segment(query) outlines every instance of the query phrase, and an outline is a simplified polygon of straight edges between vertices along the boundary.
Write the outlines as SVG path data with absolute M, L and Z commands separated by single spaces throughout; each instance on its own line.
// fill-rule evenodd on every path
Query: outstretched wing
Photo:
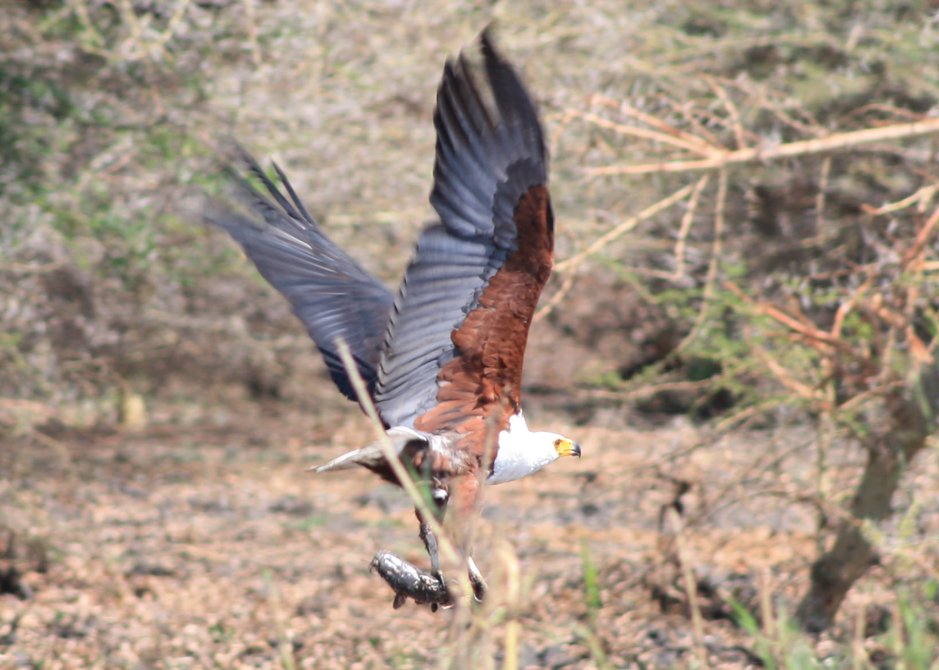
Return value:
M 497 414 L 500 430 L 518 409 L 522 364 L 530 322 L 542 290 L 549 277 L 553 258 L 553 220 L 548 193 L 546 150 L 535 107 L 515 71 L 496 52 L 487 33 L 482 35 L 486 79 L 495 109 L 486 104 L 465 56 L 447 63 L 439 90 L 434 121 L 438 133 L 432 202 L 442 221 L 422 234 L 391 313 L 374 395 L 385 424 L 410 427 L 429 432 L 452 429 L 462 432 L 486 432 L 486 423 Z
M 278 167 L 274 166 L 289 196 L 289 201 L 247 153 L 240 149 L 240 156 L 249 169 L 265 186 L 273 202 L 255 189 L 235 171 L 231 170 L 238 196 L 247 206 L 252 217 L 218 205 L 209 206 L 203 216 L 206 220 L 225 229 L 241 246 L 266 280 L 288 299 L 296 315 L 306 327 L 322 354 L 334 381 L 344 395 L 353 400 L 357 398 L 335 346 L 336 337 L 346 340 L 370 390 L 374 389 L 381 348 L 394 296 L 376 279 L 365 271 L 322 232 L 297 196 L 286 176 Z

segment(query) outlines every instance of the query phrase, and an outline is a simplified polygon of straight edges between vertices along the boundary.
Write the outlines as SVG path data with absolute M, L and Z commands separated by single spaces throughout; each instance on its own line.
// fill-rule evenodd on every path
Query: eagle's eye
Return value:
M 554 441 L 554 445 L 556 448 L 560 446 L 562 441 L 561 439 L 557 439 Z

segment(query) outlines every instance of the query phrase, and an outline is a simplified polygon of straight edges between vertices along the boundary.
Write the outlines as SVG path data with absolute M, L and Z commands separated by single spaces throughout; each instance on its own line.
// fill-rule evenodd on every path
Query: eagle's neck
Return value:
M 516 480 L 534 473 L 558 458 L 558 453 L 554 445 L 554 435 L 548 433 L 530 432 L 523 416 L 521 412 L 511 417 L 508 428 L 499 434 L 498 447 L 491 474 L 486 484 L 496 484 Z

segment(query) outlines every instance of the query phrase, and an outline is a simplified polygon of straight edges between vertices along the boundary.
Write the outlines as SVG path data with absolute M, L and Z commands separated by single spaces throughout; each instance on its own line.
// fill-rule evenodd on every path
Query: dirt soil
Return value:
M 343 668 L 423 668 L 437 665 L 446 655 L 450 613 L 412 604 L 393 611 L 391 592 L 367 566 L 377 550 L 388 549 L 419 565 L 427 565 L 405 495 L 364 472 L 314 475 L 305 470 L 369 439 L 369 427 L 354 406 L 341 400 L 325 384 L 305 403 L 255 403 L 237 388 L 223 389 L 210 400 L 179 395 L 176 402 L 151 408 L 151 427 L 137 432 L 53 433 L 3 444 L 0 459 L 0 667 L 43 668 L 125 667 L 140 668 L 278 667 Z M 696 571 L 706 646 L 712 662 L 726 668 L 754 665 L 754 641 L 728 620 L 731 598 L 759 614 L 761 591 L 792 611 L 814 553 L 815 508 L 790 501 L 811 484 L 810 431 L 794 426 L 735 434 L 708 446 L 702 431 L 683 419 L 645 429 L 568 425 L 548 402 L 532 402 L 530 423 L 578 437 L 584 458 L 560 461 L 535 477 L 490 489 L 474 555 L 487 575 L 502 540 L 508 540 L 520 560 L 523 588 L 519 668 L 674 667 L 692 663 L 693 635 L 670 532 L 659 529 L 664 509 L 676 501 L 687 527 L 685 556 Z M 898 501 L 898 527 L 881 529 L 886 557 L 854 591 L 833 638 L 822 638 L 835 656 L 861 616 L 870 649 L 876 653 L 897 582 L 926 576 L 939 565 L 936 499 L 937 455 L 934 449 L 921 459 Z M 835 485 L 855 471 L 848 452 L 836 453 Z M 598 602 L 584 585 L 595 568 Z

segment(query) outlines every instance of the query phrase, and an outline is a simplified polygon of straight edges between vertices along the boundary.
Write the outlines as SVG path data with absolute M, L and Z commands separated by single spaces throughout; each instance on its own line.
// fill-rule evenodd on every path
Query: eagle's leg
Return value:
M 439 583 L 442 590 L 447 591 L 446 582 L 439 568 L 439 555 L 437 539 L 430 527 L 419 513 L 420 523 L 420 536 L 424 544 L 430 558 L 431 564 L 431 574 Z M 431 603 L 431 610 L 435 613 L 438 608 L 438 603 Z
M 439 568 L 439 551 L 436 537 L 427 523 L 418 512 L 420 523 L 420 536 L 431 560 L 431 575 L 438 579 L 442 589 L 446 589 L 446 581 Z M 485 580 L 472 557 L 468 555 L 467 560 L 468 574 L 476 600 L 480 602 L 484 599 L 488 587 Z M 437 605 L 432 603 L 432 610 L 436 611 Z
M 442 587 L 446 587 L 445 581 L 440 571 L 439 560 L 439 551 L 437 539 L 423 515 L 419 509 L 415 509 L 415 513 L 419 521 L 420 527 L 419 534 L 431 561 L 431 574 L 439 579 Z M 431 512 L 438 523 L 442 524 L 447 512 L 449 496 L 446 490 L 439 487 L 433 488 Z M 430 479 L 430 472 L 425 475 Z
M 422 571 L 391 553 L 385 551 L 379 552 L 373 560 L 372 565 L 395 592 L 394 607 L 401 607 L 409 597 L 419 604 L 430 604 L 433 611 L 437 611 L 440 605 L 447 607 L 452 604 L 446 581 L 440 569 L 439 550 L 438 540 L 424 517 L 419 510 L 415 510 L 419 523 L 419 535 L 430 558 L 431 570 L 429 574 Z M 487 591 L 487 584 L 471 556 L 467 556 L 467 570 L 475 598 L 479 603 L 483 600 Z M 436 519 L 442 522 L 447 510 L 448 495 L 435 496 L 433 512 Z M 468 548 L 465 542 L 460 544 L 468 554 Z
M 418 512 L 418 517 L 420 521 L 420 537 L 430 558 L 431 566 L 431 574 L 437 578 L 444 585 L 444 578 L 440 572 L 439 561 L 439 552 L 437 539 L 426 520 Z
M 428 574 L 386 550 L 379 552 L 372 561 L 371 567 L 378 572 L 395 593 L 394 606 L 396 610 L 410 598 L 418 604 L 430 604 L 434 612 L 441 604 L 445 607 L 452 605 L 452 598 L 440 569 L 438 540 L 420 510 L 415 509 L 415 513 L 419 522 L 419 533 L 431 562 L 431 572 Z M 441 523 L 446 513 L 448 497 L 443 489 L 434 490 L 432 514 Z
M 431 575 L 438 580 L 441 590 L 447 593 L 447 585 L 444 577 L 440 569 L 438 540 L 420 510 L 415 510 L 420 526 L 419 534 L 429 556 L 431 564 Z M 442 522 L 446 513 L 448 498 L 444 490 L 436 489 L 434 493 L 434 503 L 433 513 L 438 522 Z M 432 603 L 431 608 L 435 613 L 438 608 L 437 603 Z

